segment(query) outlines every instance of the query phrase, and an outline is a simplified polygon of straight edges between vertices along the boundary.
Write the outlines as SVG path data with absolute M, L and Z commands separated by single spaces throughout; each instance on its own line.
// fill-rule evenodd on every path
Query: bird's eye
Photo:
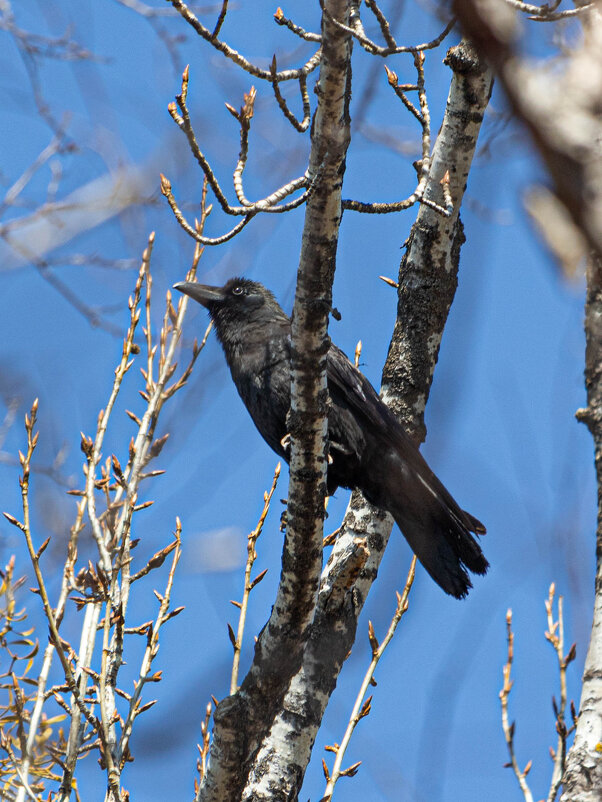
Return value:
M 232 294 L 238 296 L 243 294 L 243 289 L 239 284 L 232 289 Z

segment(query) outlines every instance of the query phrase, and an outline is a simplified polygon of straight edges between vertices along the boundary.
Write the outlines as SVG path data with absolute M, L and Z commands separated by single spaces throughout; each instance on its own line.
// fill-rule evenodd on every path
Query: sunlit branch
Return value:
M 199 21 L 186 4 L 178 0 L 169 0 L 173 6 L 197 33 L 201 37 L 217 50 L 221 52 L 241 68 L 255 77 L 272 82 L 273 78 L 270 71 L 258 67 L 224 42 L 220 40 Z M 296 80 L 303 74 L 307 75 L 319 65 L 319 51 L 307 61 L 303 67 L 297 69 L 285 70 L 277 74 L 276 81 Z
M 278 461 L 270 490 L 264 493 L 264 506 L 256 527 L 247 537 L 247 560 L 245 570 L 242 602 L 232 602 L 240 611 L 237 632 L 235 636 L 230 626 L 229 628 L 230 636 L 234 651 L 230 688 L 230 694 L 235 693 L 238 689 L 238 678 L 241 652 L 249 598 L 251 591 L 264 577 L 267 569 L 261 572 L 255 579 L 251 581 L 251 571 L 257 556 L 255 547 L 261 532 L 270 507 L 270 503 L 280 475 L 281 465 Z
M 388 28 L 388 35 L 386 40 L 391 43 L 385 47 L 380 46 L 363 34 L 358 31 L 358 26 L 353 27 L 345 25 L 331 16 L 326 8 L 324 10 L 323 0 L 320 1 L 325 15 L 329 18 L 330 22 L 341 30 L 353 36 L 366 51 L 373 55 L 385 57 L 395 54 L 420 52 L 438 47 L 451 31 L 455 24 L 455 17 L 451 20 L 437 37 L 429 42 L 424 43 L 412 46 L 398 46 Z M 383 22 L 379 19 L 380 26 L 383 31 Z M 381 13 L 382 20 L 385 20 Z
M 322 39 L 321 35 L 319 34 L 307 31 L 284 16 L 281 8 L 278 8 L 274 15 L 275 22 L 279 25 L 286 27 L 297 36 L 306 41 L 321 43 Z
M 446 218 L 453 214 L 453 203 L 449 188 L 449 175 L 447 182 L 441 181 L 445 203 L 445 207 L 424 196 L 430 172 L 431 158 L 430 154 L 431 149 L 430 113 L 425 90 L 424 65 L 424 52 L 418 51 L 414 53 L 414 63 L 417 73 L 417 79 L 415 84 L 399 84 L 397 74 L 384 65 L 388 81 L 395 93 L 420 124 L 422 129 L 421 142 L 422 158 L 417 164 L 419 178 L 417 187 L 409 197 L 401 201 L 389 203 L 369 203 L 348 199 L 342 200 L 343 208 L 352 211 L 371 214 L 385 214 L 397 212 L 407 209 L 417 203 L 421 203 L 431 208 Z M 418 92 L 420 110 L 409 100 L 406 94 L 409 90 Z
M 523 771 L 519 768 L 515 753 L 514 744 L 515 722 L 510 723 L 508 713 L 508 702 L 513 683 L 511 672 L 514 655 L 514 634 L 512 630 L 512 612 L 509 608 L 506 616 L 507 638 L 507 661 L 503 668 L 503 686 L 499 693 L 502 711 L 502 725 L 510 759 L 506 766 L 512 768 L 524 797 L 525 802 L 533 802 L 533 797 L 526 779 L 532 765 L 532 760 L 528 761 Z
M 354 731 L 359 721 L 370 713 L 372 696 L 363 702 L 369 686 L 373 683 L 374 672 L 384 652 L 394 635 L 398 625 L 409 606 L 409 594 L 414 580 L 417 556 L 413 556 L 404 588 L 401 594 L 397 593 L 397 606 L 385 637 L 380 645 L 374 633 L 372 622 L 369 622 L 369 638 L 372 651 L 372 660 L 365 674 L 359 691 L 341 744 L 326 748 L 337 755 L 331 772 L 328 771 L 323 761 L 323 765 L 327 781 L 325 792 L 321 802 L 330 802 L 338 779 L 343 776 L 353 776 L 359 768 L 359 763 L 342 770 L 342 761 Z
M 564 651 L 564 632 L 563 597 L 559 595 L 557 605 L 558 617 L 554 621 L 554 610 L 555 584 L 551 583 L 548 598 L 545 603 L 548 628 L 545 633 L 545 637 L 554 649 L 558 663 L 560 692 L 558 703 L 554 696 L 552 699 L 556 722 L 557 742 L 556 750 L 549 749 L 554 763 L 553 773 L 547 802 L 554 802 L 562 784 L 566 764 L 567 746 L 567 740 L 570 734 L 575 730 L 576 720 L 576 710 L 571 702 L 572 725 L 568 728 L 566 723 L 567 687 L 566 677 L 568 665 L 576 658 L 576 646 L 574 642 L 565 656 Z
M 222 244 L 236 235 L 250 220 L 256 213 L 284 213 L 296 208 L 306 202 L 320 175 L 316 175 L 311 183 L 306 174 L 287 183 L 263 199 L 251 202 L 246 199 L 242 183 L 242 176 L 248 156 L 248 133 L 253 111 L 255 92 L 254 87 L 245 97 L 245 103 L 239 112 L 227 103 L 227 108 L 239 123 L 241 130 L 241 148 L 234 175 L 234 189 L 242 206 L 231 206 L 221 188 L 209 163 L 200 149 L 192 126 L 186 100 L 189 80 L 189 71 L 187 66 L 183 73 L 181 93 L 176 97 L 178 111 L 175 103 L 170 103 L 168 109 L 175 122 L 186 135 L 192 152 L 203 172 L 223 211 L 229 215 L 246 217 L 227 234 L 214 238 L 205 237 L 194 230 L 193 226 L 186 220 L 173 195 L 170 181 L 163 176 L 161 178 L 161 190 L 168 202 L 178 222 L 188 234 L 203 244 L 212 246 Z M 286 197 L 303 188 L 307 188 L 305 192 L 296 199 L 285 204 L 279 205 Z

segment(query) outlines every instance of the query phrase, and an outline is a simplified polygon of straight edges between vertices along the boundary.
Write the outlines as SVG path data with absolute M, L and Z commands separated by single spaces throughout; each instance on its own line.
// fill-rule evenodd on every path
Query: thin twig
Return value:
M 507 661 L 503 668 L 503 686 L 499 693 L 502 711 L 502 724 L 505 738 L 510 758 L 510 762 L 504 765 L 512 767 L 526 802 L 533 802 L 533 797 L 526 779 L 532 765 L 532 760 L 528 761 L 523 771 L 519 768 L 514 749 L 515 722 L 510 723 L 508 713 L 508 702 L 513 683 L 511 672 L 514 655 L 514 635 L 512 629 L 512 612 L 509 608 L 506 615 L 507 641 Z
M 191 26 L 198 35 L 244 70 L 255 77 L 272 82 L 271 72 L 255 65 L 231 47 L 217 38 L 202 24 L 185 3 L 180 0 L 169 0 L 172 5 Z M 319 50 L 302 67 L 297 69 L 285 70 L 277 74 L 276 79 L 280 81 L 295 80 L 303 73 L 308 74 L 319 65 Z
M 345 25 L 333 17 L 325 7 L 323 0 L 320 0 L 320 4 L 325 15 L 331 23 L 341 30 L 353 36 L 366 51 L 373 55 L 384 57 L 395 54 L 420 52 L 425 50 L 434 49 L 440 45 L 454 27 L 456 20 L 452 18 L 441 33 L 431 41 L 417 45 L 411 46 L 398 46 L 389 31 L 389 36 L 391 43 L 384 47 L 378 45 L 364 34 L 359 32 L 357 26 L 353 27 Z M 383 23 L 379 20 L 381 27 L 383 31 Z M 384 15 L 381 19 L 385 20 Z
M 122 731 L 116 755 L 121 759 L 127 751 L 134 721 L 141 711 L 140 699 L 144 686 L 149 682 L 157 682 L 161 677 L 161 671 L 149 677 L 152 663 L 158 653 L 159 645 L 159 633 L 163 624 L 184 608 L 179 608 L 169 613 L 169 608 L 175 571 L 181 555 L 181 522 L 177 517 L 174 547 L 174 553 L 164 593 L 161 598 L 159 611 L 153 624 L 148 627 L 147 644 L 140 667 L 138 678 L 135 682 L 135 690 L 131 697 L 128 712 L 122 727 Z
M 227 215 L 248 217 L 227 234 L 218 238 L 206 238 L 192 233 L 193 228 L 185 219 L 176 202 L 171 189 L 171 184 L 165 176 L 161 175 L 161 189 L 181 226 L 192 236 L 203 244 L 210 245 L 221 244 L 236 235 L 253 215 L 259 212 L 268 213 L 284 213 L 296 208 L 306 201 L 315 184 L 315 178 L 312 182 L 306 174 L 290 181 L 263 199 L 253 202 L 247 200 L 242 189 L 242 173 L 246 164 L 248 152 L 248 133 L 253 111 L 255 92 L 254 88 L 244 96 L 245 102 L 240 111 L 236 111 L 230 104 L 225 105 L 241 126 L 241 149 L 234 175 L 234 187 L 241 206 L 230 205 L 208 161 L 200 149 L 193 129 L 187 104 L 187 97 L 189 78 L 189 68 L 185 67 L 182 77 L 181 93 L 176 96 L 176 102 L 169 103 L 168 110 L 172 118 L 187 137 L 192 153 L 203 172 L 222 209 Z M 300 197 L 286 204 L 278 205 L 286 197 L 303 188 L 307 189 Z
M 366 0 L 366 7 L 372 11 L 376 18 L 380 26 L 382 35 L 386 42 L 388 47 L 395 48 L 397 47 L 396 42 L 391 32 L 389 23 L 384 14 L 374 0 Z
M 285 100 L 280 92 L 279 83 L 275 80 L 271 81 L 275 97 L 278 104 L 285 117 L 293 126 L 298 132 L 305 132 L 309 126 L 311 115 L 311 109 L 309 95 L 307 88 L 307 79 L 305 75 L 299 77 L 299 84 L 303 107 L 303 118 L 300 122 L 289 109 Z M 276 56 L 274 55 L 271 66 L 272 74 L 277 75 L 277 65 Z
M 170 182 L 165 176 L 161 175 L 161 192 L 167 200 L 176 220 L 184 230 L 197 242 L 203 245 L 211 246 L 215 246 L 223 244 L 231 239 L 239 233 L 251 220 L 255 215 L 255 213 L 249 213 L 227 233 L 219 237 L 211 238 L 198 233 L 196 229 L 188 222 L 179 208 L 172 191 Z
M 218 36 L 225 19 L 227 13 L 228 7 L 228 0 L 223 0 L 221 9 L 216 24 L 212 33 L 212 37 L 214 40 Z
M 47 698 L 46 687 L 55 649 L 53 641 L 49 641 L 45 650 L 42 664 L 38 676 L 36 696 L 33 709 L 30 718 L 25 753 L 21 755 L 21 767 L 23 776 L 27 779 L 44 704 Z M 77 513 L 75 522 L 71 528 L 70 538 L 67 550 L 67 557 L 64 567 L 60 594 L 55 610 L 55 614 L 58 628 L 62 620 L 73 574 L 74 565 L 77 554 L 77 544 L 79 535 L 83 528 L 83 519 L 85 508 L 85 501 L 81 500 L 77 506 Z M 16 802 L 23 802 L 23 795 L 20 790 L 17 795 Z
M 106 407 L 101 413 L 94 442 L 82 435 L 82 448 L 87 457 L 86 492 L 87 508 L 93 535 L 96 541 L 103 569 L 108 573 L 111 568 L 111 558 L 105 542 L 105 538 L 96 511 L 96 502 L 94 493 L 96 476 L 96 465 L 99 461 L 108 424 L 114 405 L 120 390 L 123 379 L 133 363 L 130 357 L 132 353 L 135 331 L 139 320 L 140 314 L 138 307 L 141 295 L 142 283 L 146 274 L 146 266 L 150 259 L 154 242 L 154 232 L 149 236 L 148 245 L 143 254 L 142 261 L 134 291 L 133 297 L 129 299 L 130 317 L 130 324 L 123 345 L 121 360 L 115 371 L 115 377 L 112 390 Z
M 566 680 L 567 667 L 576 658 L 576 644 L 573 644 L 565 656 L 564 651 L 563 597 L 559 595 L 557 604 L 558 616 L 554 621 L 553 607 L 555 592 L 555 584 L 551 583 L 548 598 L 545 603 L 548 629 L 545 633 L 545 637 L 552 646 L 557 655 L 560 685 L 559 702 L 553 696 L 553 705 L 556 721 L 557 743 L 556 750 L 549 749 L 554 763 L 553 773 L 547 802 L 554 802 L 562 784 L 566 762 L 567 746 L 567 739 L 574 730 L 576 717 L 574 707 L 572 708 L 573 722 L 570 728 L 566 724 L 567 685 Z
M 26 543 L 36 578 L 39 594 L 42 600 L 45 615 L 48 622 L 50 638 L 58 655 L 68 687 L 73 696 L 76 708 L 85 718 L 92 727 L 96 729 L 96 722 L 94 718 L 85 706 L 68 657 L 59 634 L 56 613 L 51 607 L 44 579 L 40 567 L 39 560 L 42 553 L 48 544 L 49 538 L 44 542 L 39 550 L 35 551 L 30 527 L 29 496 L 30 463 L 38 440 L 38 433 L 34 433 L 38 404 L 37 398 L 33 404 L 29 415 L 25 416 L 25 423 L 27 438 L 27 449 L 26 454 L 19 454 L 23 471 L 20 481 L 21 487 L 23 514 L 23 522 L 18 521 L 15 517 L 5 512 L 7 520 L 21 530 L 25 536 Z M 102 740 L 102 734 L 99 730 L 99 735 Z
M 202 745 L 197 745 L 199 753 L 199 758 L 197 762 L 198 780 L 195 778 L 194 787 L 194 797 L 197 798 L 199 791 L 200 783 L 205 776 L 211 740 L 209 726 L 213 708 L 211 702 L 208 702 L 206 709 L 205 719 L 201 723 Z
M 264 506 L 257 525 L 253 531 L 248 535 L 247 546 L 247 560 L 245 569 L 243 594 L 241 603 L 234 603 L 240 610 L 239 619 L 236 637 L 232 641 L 234 653 L 231 677 L 230 694 L 235 693 L 238 689 L 238 677 L 242 645 L 250 592 L 263 578 L 266 572 L 261 572 L 255 579 L 251 581 L 251 573 L 253 565 L 257 557 L 255 546 L 263 528 L 264 523 L 270 507 L 270 503 L 281 471 L 281 465 L 279 461 L 275 469 L 272 485 L 270 490 L 264 493 Z
M 409 208 L 418 202 L 433 209 L 446 218 L 453 214 L 453 204 L 449 190 L 449 179 L 446 184 L 441 183 L 445 206 L 425 197 L 425 192 L 430 174 L 431 160 L 431 146 L 430 113 L 425 88 L 424 65 L 425 57 L 423 51 L 414 51 L 414 65 L 417 72 L 417 79 L 415 84 L 406 84 L 400 85 L 397 74 L 385 66 L 388 82 L 405 106 L 419 122 L 422 128 L 421 141 L 422 158 L 417 164 L 419 176 L 416 188 L 412 194 L 404 200 L 390 203 L 368 203 L 346 198 L 342 202 L 343 208 L 352 211 L 371 214 L 386 214 L 398 212 Z M 420 110 L 416 108 L 406 95 L 406 91 L 418 91 Z
M 581 6 L 559 12 L 554 11 L 561 2 L 555 2 L 553 9 L 546 4 L 539 6 L 522 2 L 522 0 L 503 0 L 506 4 L 526 14 L 530 15 L 528 18 L 534 21 L 549 22 L 580 15 L 594 8 L 595 4 L 591 3 Z
M 322 39 L 320 34 L 309 32 L 304 29 L 300 26 L 294 23 L 289 19 L 285 17 L 280 6 L 274 14 L 275 22 L 279 25 L 287 28 L 293 33 L 306 41 L 321 43 Z
M 413 556 L 404 588 L 401 594 L 397 593 L 397 604 L 395 612 L 383 641 L 379 644 L 374 633 L 372 623 L 369 621 L 369 637 L 372 650 L 372 659 L 361 685 L 341 744 L 328 748 L 329 751 L 334 751 L 336 756 L 332 771 L 329 773 L 323 761 L 327 782 L 325 793 L 321 802 L 329 802 L 332 797 L 335 785 L 341 776 L 353 776 L 359 768 L 359 762 L 342 771 L 342 761 L 354 731 L 359 721 L 370 713 L 372 696 L 364 702 L 365 694 L 372 683 L 375 670 L 384 652 L 394 635 L 398 625 L 409 606 L 408 598 L 414 580 L 417 556 Z

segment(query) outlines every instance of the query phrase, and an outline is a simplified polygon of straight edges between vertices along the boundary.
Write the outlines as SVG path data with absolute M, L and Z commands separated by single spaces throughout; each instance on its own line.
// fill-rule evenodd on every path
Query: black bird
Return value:
M 461 509 L 427 464 L 417 447 L 365 377 L 351 363 L 340 349 L 331 343 L 327 357 L 327 381 L 331 403 L 328 415 L 329 455 L 327 489 L 330 496 L 339 486 L 359 489 L 372 504 L 391 513 L 415 554 L 436 583 L 446 592 L 458 598 L 464 598 L 472 585 L 466 569 L 478 574 L 486 574 L 488 564 L 476 539 L 471 533 L 483 534 L 487 531 L 481 522 Z M 207 308 L 225 353 L 234 383 L 258 430 L 270 447 L 288 463 L 286 418 L 290 403 L 291 322 L 270 291 L 258 283 L 244 278 L 232 278 L 222 288 L 191 282 L 178 283 L 173 286 Z

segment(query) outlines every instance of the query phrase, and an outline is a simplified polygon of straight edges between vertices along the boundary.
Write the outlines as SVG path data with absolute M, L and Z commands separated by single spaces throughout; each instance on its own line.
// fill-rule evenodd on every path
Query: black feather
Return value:
M 473 533 L 485 534 L 485 527 L 476 518 L 461 509 L 429 467 L 414 443 L 368 381 L 335 345 L 331 345 L 327 357 L 327 380 L 331 402 L 328 421 L 331 460 L 328 469 L 328 493 L 333 494 L 338 486 L 359 489 L 371 503 L 390 512 L 416 555 L 433 579 L 448 593 L 458 598 L 464 597 L 472 585 L 467 571 L 483 575 L 489 566 Z M 185 282 L 174 286 L 207 308 L 213 320 L 237 389 L 261 435 L 277 454 L 288 461 L 288 453 L 283 441 L 286 435 L 286 418 L 290 403 L 291 322 L 271 293 L 259 283 L 235 277 L 220 288 Z

